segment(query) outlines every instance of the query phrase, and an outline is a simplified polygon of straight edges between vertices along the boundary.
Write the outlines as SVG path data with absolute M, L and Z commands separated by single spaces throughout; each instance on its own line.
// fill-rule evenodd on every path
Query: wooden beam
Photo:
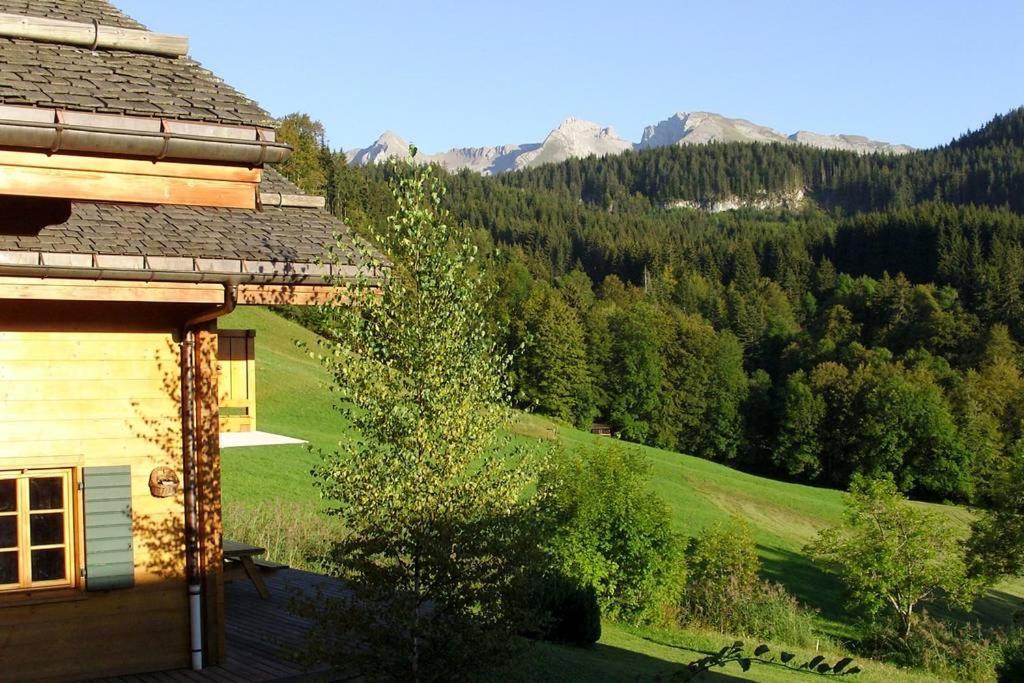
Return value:
M 42 168 L 167 177 L 242 182 L 258 184 L 261 180 L 263 170 L 242 165 L 229 165 L 210 163 L 192 163 L 119 158 L 69 153 L 49 153 L 38 151 L 24 151 L 0 150 L 0 165 L 21 167 Z
M 260 204 L 266 207 L 285 207 L 308 208 L 324 208 L 326 205 L 326 198 L 322 196 L 303 195 L 275 193 L 260 193 Z
M 215 284 L 85 280 L 54 278 L 0 277 L 0 299 L 71 301 L 178 303 L 221 304 L 224 300 L 223 285 Z
M 218 665 L 225 655 L 226 645 L 225 612 L 223 585 L 223 541 L 221 495 L 221 467 L 220 463 L 217 347 L 216 320 L 196 332 L 195 358 L 196 376 L 196 451 L 198 478 L 199 536 L 203 590 L 204 646 L 205 664 Z
M 258 185 L 250 182 L 227 181 L 145 175 L 94 170 L 78 170 L 16 166 L 0 164 L 0 194 L 125 203 L 164 204 L 250 209 L 255 209 Z
M 114 26 L 14 14 L 2 13 L 0 17 L 0 36 L 49 42 L 101 49 L 116 49 L 175 57 L 187 54 L 189 40 L 184 36 L 162 34 L 144 30 L 123 28 Z
M 338 293 L 334 287 L 327 285 L 289 285 L 267 284 L 243 284 L 238 286 L 237 297 L 237 304 L 242 305 L 309 305 L 339 303 L 345 303 L 346 299 Z

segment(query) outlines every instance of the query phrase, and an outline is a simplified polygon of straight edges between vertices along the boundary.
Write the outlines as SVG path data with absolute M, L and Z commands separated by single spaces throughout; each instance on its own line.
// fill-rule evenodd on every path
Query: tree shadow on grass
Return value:
M 980 599 L 975 604 L 971 616 L 978 619 L 986 626 L 1007 627 L 1013 624 L 1015 613 L 1024 610 L 1024 600 L 1020 597 L 998 589 L 991 589 Z
M 685 662 L 668 660 L 615 646 L 600 643 L 590 647 L 583 648 L 545 643 L 534 643 L 499 672 L 506 683 L 541 680 L 548 681 L 733 681 L 743 679 L 725 672 L 711 671 L 702 673 L 694 677 L 687 669 L 687 663 L 712 653 L 657 641 L 650 638 L 643 638 L 651 644 L 694 653 Z
M 786 590 L 807 606 L 818 611 L 823 618 L 835 622 L 852 625 L 854 619 L 844 607 L 842 586 L 838 578 L 816 566 L 809 558 L 792 551 L 772 546 L 759 546 L 762 562 L 762 572 L 765 578 L 782 584 Z M 928 606 L 928 612 L 936 617 L 957 622 L 976 621 L 987 627 L 1004 628 L 1012 624 L 1014 613 L 1024 610 L 1024 599 L 997 588 L 990 590 L 976 602 L 970 613 L 936 604 Z
M 998 589 L 990 589 L 974 603 L 972 611 L 968 612 L 949 606 L 938 603 L 928 606 L 927 610 L 929 614 L 940 619 L 956 622 L 976 622 L 986 629 L 1003 630 L 1013 625 L 1015 613 L 1024 609 L 1024 600 L 1017 596 Z
M 759 546 L 759 552 L 762 558 L 762 573 L 766 579 L 779 583 L 806 606 L 818 611 L 822 617 L 828 620 L 846 623 L 851 619 L 843 604 L 841 583 L 835 576 L 824 571 L 805 556 L 793 551 L 771 546 Z

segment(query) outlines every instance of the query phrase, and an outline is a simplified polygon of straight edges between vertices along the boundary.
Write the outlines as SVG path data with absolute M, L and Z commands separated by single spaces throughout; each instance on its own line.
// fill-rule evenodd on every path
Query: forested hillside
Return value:
M 625 439 L 677 450 L 773 476 L 844 488 L 854 473 L 892 473 L 903 490 L 921 497 L 983 503 L 996 496 L 1024 446 L 1024 354 L 1024 109 L 1018 109 L 945 146 L 898 156 L 825 151 L 794 145 L 724 144 L 672 147 L 567 162 L 488 178 L 466 172 L 447 177 L 447 204 L 456 219 L 476 229 L 497 294 L 489 310 L 510 349 L 518 349 L 514 380 L 519 405 L 583 426 L 603 420 Z M 281 133 L 299 148 L 283 169 L 306 190 L 327 194 L 332 209 L 357 227 L 389 214 L 388 167 L 351 168 L 325 145 L 323 129 L 306 117 L 292 116 Z M 707 212 L 670 206 L 685 201 L 701 204 L 727 197 L 748 200 L 788 193 L 805 195 L 799 208 Z

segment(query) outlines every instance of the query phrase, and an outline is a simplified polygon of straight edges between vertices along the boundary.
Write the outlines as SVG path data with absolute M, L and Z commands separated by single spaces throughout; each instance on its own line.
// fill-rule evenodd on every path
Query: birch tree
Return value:
M 397 209 L 384 226 L 371 234 L 371 243 L 339 241 L 332 257 L 338 262 L 360 261 L 359 274 L 336 287 L 341 304 L 332 308 L 324 356 L 342 414 L 357 435 L 324 457 L 315 473 L 323 496 L 348 532 L 336 544 L 330 560 L 336 574 L 347 581 L 346 594 L 313 606 L 317 619 L 309 644 L 314 656 L 354 669 L 366 677 L 417 681 L 462 678 L 505 651 L 518 624 L 507 599 L 510 588 L 533 561 L 538 544 L 532 530 L 539 499 L 527 493 L 543 460 L 513 445 L 502 431 L 511 419 L 506 378 L 510 357 L 499 352 L 482 309 L 489 294 L 485 289 L 469 234 L 451 222 L 442 207 L 443 186 L 429 166 L 396 165 L 393 188 Z

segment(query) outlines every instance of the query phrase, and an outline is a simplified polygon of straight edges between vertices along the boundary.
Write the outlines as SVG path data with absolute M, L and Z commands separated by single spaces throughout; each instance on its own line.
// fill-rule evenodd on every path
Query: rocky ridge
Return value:
M 912 150 L 909 146 L 877 141 L 862 136 L 839 134 L 833 135 L 802 131 L 788 135 L 743 119 L 731 118 L 708 112 L 678 112 L 665 120 L 645 128 L 639 143 L 634 144 L 618 136 L 612 128 L 581 119 L 570 117 L 549 133 L 542 143 L 511 144 L 490 147 L 456 148 L 442 153 L 417 156 L 417 161 L 424 163 L 438 163 L 452 172 L 466 169 L 486 175 L 490 175 L 593 155 L 598 156 L 675 145 L 702 144 L 732 142 L 752 142 L 807 145 L 812 147 L 867 153 L 903 154 Z M 383 162 L 393 158 L 408 158 L 408 142 L 393 132 L 387 131 L 368 147 L 346 151 L 350 164 L 359 165 Z

